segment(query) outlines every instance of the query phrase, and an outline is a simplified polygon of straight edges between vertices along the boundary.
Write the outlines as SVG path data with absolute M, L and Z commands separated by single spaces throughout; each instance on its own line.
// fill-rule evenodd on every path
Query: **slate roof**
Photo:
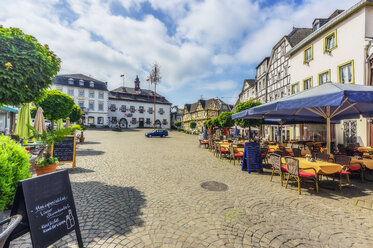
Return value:
M 135 88 L 125 87 L 120 87 L 109 92 L 109 99 L 112 100 L 133 101 L 141 102 L 154 103 L 154 91 L 143 89 L 138 90 L 140 91 L 136 91 Z M 156 103 L 159 104 L 164 104 L 171 105 L 171 104 L 165 97 L 160 95 L 156 92 Z
M 289 42 L 292 47 L 293 47 L 309 35 L 313 32 L 313 29 L 311 28 L 296 28 L 294 27 L 292 31 L 287 35 L 285 36 Z
M 266 57 L 256 66 L 256 70 L 260 65 L 262 65 L 264 61 L 265 63 L 266 59 L 267 61 L 268 59 L 267 64 L 268 62 L 270 58 L 271 57 Z
M 57 75 L 54 80 L 54 84 L 59 85 L 64 85 L 76 87 L 94 89 L 106 91 L 108 91 L 107 87 L 107 83 L 98 80 L 82 74 L 60 74 L 62 75 Z M 69 84 L 69 78 L 73 79 L 73 84 Z M 90 81 L 94 82 L 94 87 L 90 87 Z M 81 80 L 85 81 L 84 82 L 83 86 L 82 84 L 81 86 L 79 82 Z
M 219 111 L 231 111 L 233 107 L 233 106 L 228 104 L 217 98 L 210 98 L 212 99 L 204 100 L 198 100 L 197 102 L 190 104 L 185 104 L 184 106 L 188 111 L 190 113 L 196 112 L 197 106 L 198 108 L 199 103 L 201 103 L 203 109 L 205 110 L 209 107 L 211 103 L 215 102 L 218 106 Z

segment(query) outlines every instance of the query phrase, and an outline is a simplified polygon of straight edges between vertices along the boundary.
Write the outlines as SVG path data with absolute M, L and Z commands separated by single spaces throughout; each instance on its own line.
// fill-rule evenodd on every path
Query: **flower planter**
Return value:
M 40 168 L 38 166 L 34 166 L 34 167 L 36 171 L 37 176 L 38 176 L 49 173 L 57 171 L 56 170 L 57 165 L 58 167 L 58 162 L 57 164 L 53 164 Z
M 79 137 L 79 141 L 83 143 L 85 141 L 85 137 L 81 137 L 80 139 Z

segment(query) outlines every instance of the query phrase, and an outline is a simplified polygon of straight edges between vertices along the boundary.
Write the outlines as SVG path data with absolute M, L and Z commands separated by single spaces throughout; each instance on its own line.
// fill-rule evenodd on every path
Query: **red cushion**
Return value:
M 221 152 L 229 152 L 229 150 L 227 149 L 221 148 Z
M 352 173 L 348 171 L 343 171 L 341 172 L 337 172 L 337 174 L 347 175 L 348 173 L 348 175 Z
M 303 171 L 300 170 L 299 172 L 299 176 L 302 177 L 313 177 L 316 175 L 313 173 L 311 173 Z
M 286 166 L 281 166 L 281 170 L 287 172 L 288 172 L 288 170 Z
M 351 167 L 350 165 L 349 169 L 353 171 L 361 170 L 360 169 L 360 167 Z
M 239 153 L 237 153 L 233 156 L 238 157 L 243 157 L 243 154 Z

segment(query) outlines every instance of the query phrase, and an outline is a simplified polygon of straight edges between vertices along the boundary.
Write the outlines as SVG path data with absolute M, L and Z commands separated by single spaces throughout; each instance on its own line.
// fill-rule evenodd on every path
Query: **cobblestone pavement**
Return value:
M 144 138 L 144 130 L 134 130 L 122 132 L 91 130 L 86 132 L 86 143 L 78 145 L 77 168 L 72 172 L 70 163 L 61 167 L 69 170 L 85 247 L 373 247 L 373 211 L 359 206 L 353 206 L 356 199 L 373 200 L 373 183 L 362 184 L 354 179 L 352 186 L 344 187 L 342 191 L 321 189 L 319 194 L 314 193 L 313 185 L 302 185 L 302 195 L 298 196 L 296 184 L 292 184 L 286 189 L 280 186 L 278 175 L 271 183 L 268 169 L 264 174 L 249 173 L 240 170 L 240 166 L 215 157 L 207 150 L 197 147 L 197 136 L 173 132 L 166 138 Z M 209 191 L 201 187 L 202 182 L 215 181 L 226 184 L 229 188 L 222 191 Z M 70 235 L 55 243 L 54 247 L 76 247 L 75 235 Z M 12 247 L 30 247 L 29 235 L 25 236 L 13 243 Z

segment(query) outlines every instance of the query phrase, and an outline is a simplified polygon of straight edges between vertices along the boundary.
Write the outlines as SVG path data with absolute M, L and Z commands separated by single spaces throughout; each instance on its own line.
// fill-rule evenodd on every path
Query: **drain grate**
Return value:
M 219 182 L 213 181 L 209 181 L 207 182 L 203 182 L 201 185 L 201 187 L 207 190 L 212 191 L 226 191 L 228 190 L 228 186 L 226 184 Z

